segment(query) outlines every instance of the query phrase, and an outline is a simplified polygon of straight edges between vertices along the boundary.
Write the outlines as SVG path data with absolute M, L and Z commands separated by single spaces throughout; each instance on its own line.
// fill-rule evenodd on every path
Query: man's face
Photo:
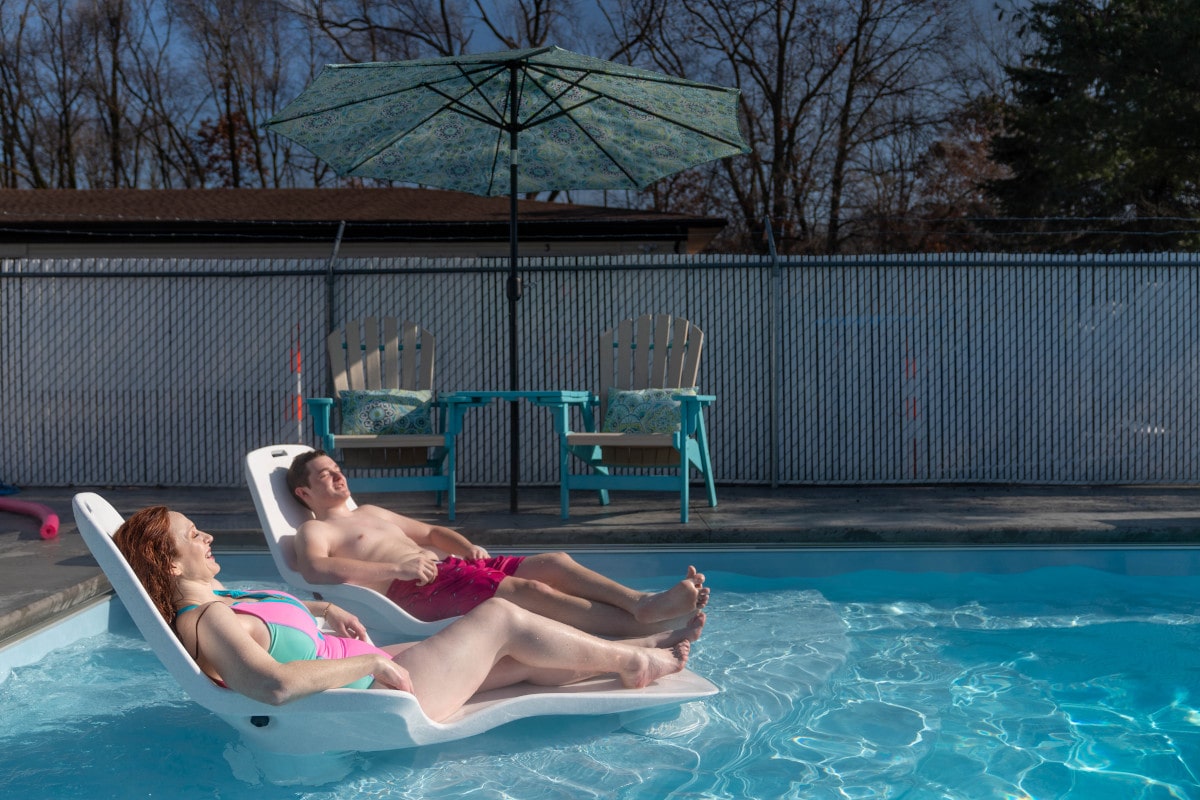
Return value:
M 327 456 L 319 456 L 308 463 L 306 472 L 307 486 L 299 489 L 297 493 L 311 506 L 322 506 L 330 501 L 347 499 L 350 495 L 346 479 L 335 461 Z

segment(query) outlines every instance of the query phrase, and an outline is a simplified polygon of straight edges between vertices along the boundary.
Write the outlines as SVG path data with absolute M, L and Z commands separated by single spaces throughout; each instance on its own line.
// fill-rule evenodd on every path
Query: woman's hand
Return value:
M 394 689 L 414 693 L 412 682 L 407 670 L 381 654 L 378 658 L 377 668 L 371 672 L 376 686 L 380 688 Z
M 323 614 L 326 625 L 338 635 L 370 642 L 365 627 L 355 615 L 344 609 L 331 603 L 329 603 Z

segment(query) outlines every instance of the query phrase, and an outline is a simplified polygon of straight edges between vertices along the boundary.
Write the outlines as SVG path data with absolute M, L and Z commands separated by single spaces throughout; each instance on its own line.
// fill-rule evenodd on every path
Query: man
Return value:
M 575 562 L 567 553 L 491 557 L 486 550 L 451 528 L 426 524 L 376 506 L 350 507 L 347 481 L 334 460 L 320 450 L 298 454 L 288 470 L 287 483 L 296 498 L 313 512 L 315 518 L 302 524 L 297 531 L 295 549 L 298 571 L 311 583 L 350 583 L 379 591 L 415 617 L 427 621 L 459 616 L 492 596 L 501 597 L 527 609 L 597 635 L 631 637 L 692 625 L 699 633 L 710 592 L 693 566 L 684 578 L 665 592 L 649 593 L 628 588 Z

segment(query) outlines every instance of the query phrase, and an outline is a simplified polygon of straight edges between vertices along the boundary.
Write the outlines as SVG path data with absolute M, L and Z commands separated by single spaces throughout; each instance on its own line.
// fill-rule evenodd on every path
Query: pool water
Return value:
M 1101 561 L 1060 553 L 1041 567 L 1035 550 L 992 556 L 911 565 L 903 553 L 866 562 L 841 553 L 832 568 L 815 553 L 766 554 L 784 578 L 705 569 L 713 593 L 709 621 L 690 666 L 723 689 L 716 697 L 632 719 L 610 717 L 525 720 L 472 739 L 413 750 L 289 760 L 250 752 L 224 723 L 187 699 L 130 626 L 82 639 L 12 672 L 0 689 L 0 796 L 18 798 L 521 798 L 957 798 L 1117 800 L 1200 797 L 1200 577 L 1195 552 L 1106 551 Z M 664 578 L 640 583 L 644 589 L 668 585 Z

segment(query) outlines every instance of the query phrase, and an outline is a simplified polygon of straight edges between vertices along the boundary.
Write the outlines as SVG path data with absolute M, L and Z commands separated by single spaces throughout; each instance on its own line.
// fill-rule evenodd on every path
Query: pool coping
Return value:
M 1187 546 L 1200 544 L 1200 486 L 1024 486 L 976 485 L 884 486 L 718 487 L 718 507 L 709 509 L 702 498 L 693 497 L 688 525 L 680 523 L 678 504 L 667 495 L 622 493 L 605 508 L 583 492 L 573 495 L 570 520 L 560 520 L 556 487 L 522 488 L 519 514 L 510 513 L 508 491 L 501 487 L 465 487 L 460 493 L 458 518 L 450 524 L 428 495 L 358 495 L 359 501 L 389 505 L 415 517 L 455 527 L 494 552 L 516 547 L 543 550 L 601 547 L 841 547 L 1034 546 Z M 244 488 L 132 487 L 47 487 L 22 489 L 19 498 L 48 505 L 60 516 L 61 530 L 56 540 L 41 540 L 33 518 L 0 514 L 0 584 L 10 592 L 0 595 L 0 643 L 111 590 L 74 527 L 69 504 L 75 492 L 97 491 L 126 516 L 145 505 L 166 504 L 186 514 L 216 537 L 218 550 L 266 550 L 249 492 Z

